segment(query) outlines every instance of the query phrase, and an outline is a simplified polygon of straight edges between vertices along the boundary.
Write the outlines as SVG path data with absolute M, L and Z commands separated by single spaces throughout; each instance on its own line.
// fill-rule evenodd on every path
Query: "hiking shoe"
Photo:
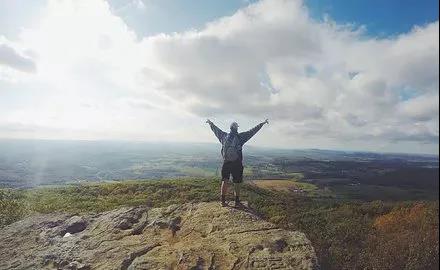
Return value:
M 225 195 L 221 195 L 221 206 L 223 207 L 227 206 L 226 202 L 225 201 Z
M 236 198 L 235 202 L 235 206 L 236 208 L 240 208 L 244 206 L 240 201 L 241 200 L 237 200 Z

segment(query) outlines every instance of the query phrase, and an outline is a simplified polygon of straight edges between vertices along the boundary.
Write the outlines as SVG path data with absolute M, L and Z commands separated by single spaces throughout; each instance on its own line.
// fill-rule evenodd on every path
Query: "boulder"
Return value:
M 3 228 L 0 232 L 0 269 L 40 269 L 44 268 L 63 269 L 319 269 L 314 250 L 310 242 L 302 232 L 281 229 L 275 225 L 262 219 L 249 208 L 238 209 L 220 206 L 218 202 L 209 203 L 189 203 L 161 208 L 127 207 L 92 215 L 72 216 L 58 213 L 32 216 Z M 69 233 L 69 237 L 64 237 L 60 232 Z
M 83 231 L 87 226 L 87 221 L 83 218 L 79 216 L 74 216 L 70 218 L 65 225 L 65 229 L 62 231 L 62 235 L 64 235 L 67 233 L 74 234 Z

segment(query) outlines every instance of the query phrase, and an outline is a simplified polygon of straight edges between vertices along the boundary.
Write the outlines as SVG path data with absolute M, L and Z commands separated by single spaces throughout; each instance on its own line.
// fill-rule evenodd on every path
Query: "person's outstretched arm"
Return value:
M 213 122 L 208 119 L 208 120 L 205 122 L 209 124 L 211 129 L 215 135 L 218 139 L 221 144 L 223 139 L 227 134 L 227 133 L 218 128 Z
M 264 124 L 268 124 L 268 119 L 265 120 L 265 121 L 259 124 L 253 128 L 248 131 L 240 133 L 239 134 L 239 135 L 242 140 L 243 145 L 245 143 L 250 139 L 261 129 Z

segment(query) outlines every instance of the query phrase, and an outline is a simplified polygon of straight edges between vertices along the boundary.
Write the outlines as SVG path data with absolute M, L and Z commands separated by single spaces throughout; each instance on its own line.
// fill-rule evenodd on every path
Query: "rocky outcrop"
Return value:
M 203 203 L 193 204 L 189 203 L 161 208 L 134 207 L 120 209 L 92 215 L 49 214 L 32 216 L 3 228 L 0 232 L 0 269 L 318 269 L 317 262 L 312 245 L 303 233 L 281 229 L 271 223 L 264 221 L 247 208 L 241 209 L 226 207 L 220 207 L 219 203 Z

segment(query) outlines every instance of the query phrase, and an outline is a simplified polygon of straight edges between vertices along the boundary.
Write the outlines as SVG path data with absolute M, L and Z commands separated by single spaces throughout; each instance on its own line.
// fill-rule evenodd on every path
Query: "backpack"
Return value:
M 223 143 L 222 152 L 224 161 L 235 161 L 239 159 L 240 143 L 239 136 L 238 138 L 237 134 L 233 134 L 229 133 L 225 138 Z

